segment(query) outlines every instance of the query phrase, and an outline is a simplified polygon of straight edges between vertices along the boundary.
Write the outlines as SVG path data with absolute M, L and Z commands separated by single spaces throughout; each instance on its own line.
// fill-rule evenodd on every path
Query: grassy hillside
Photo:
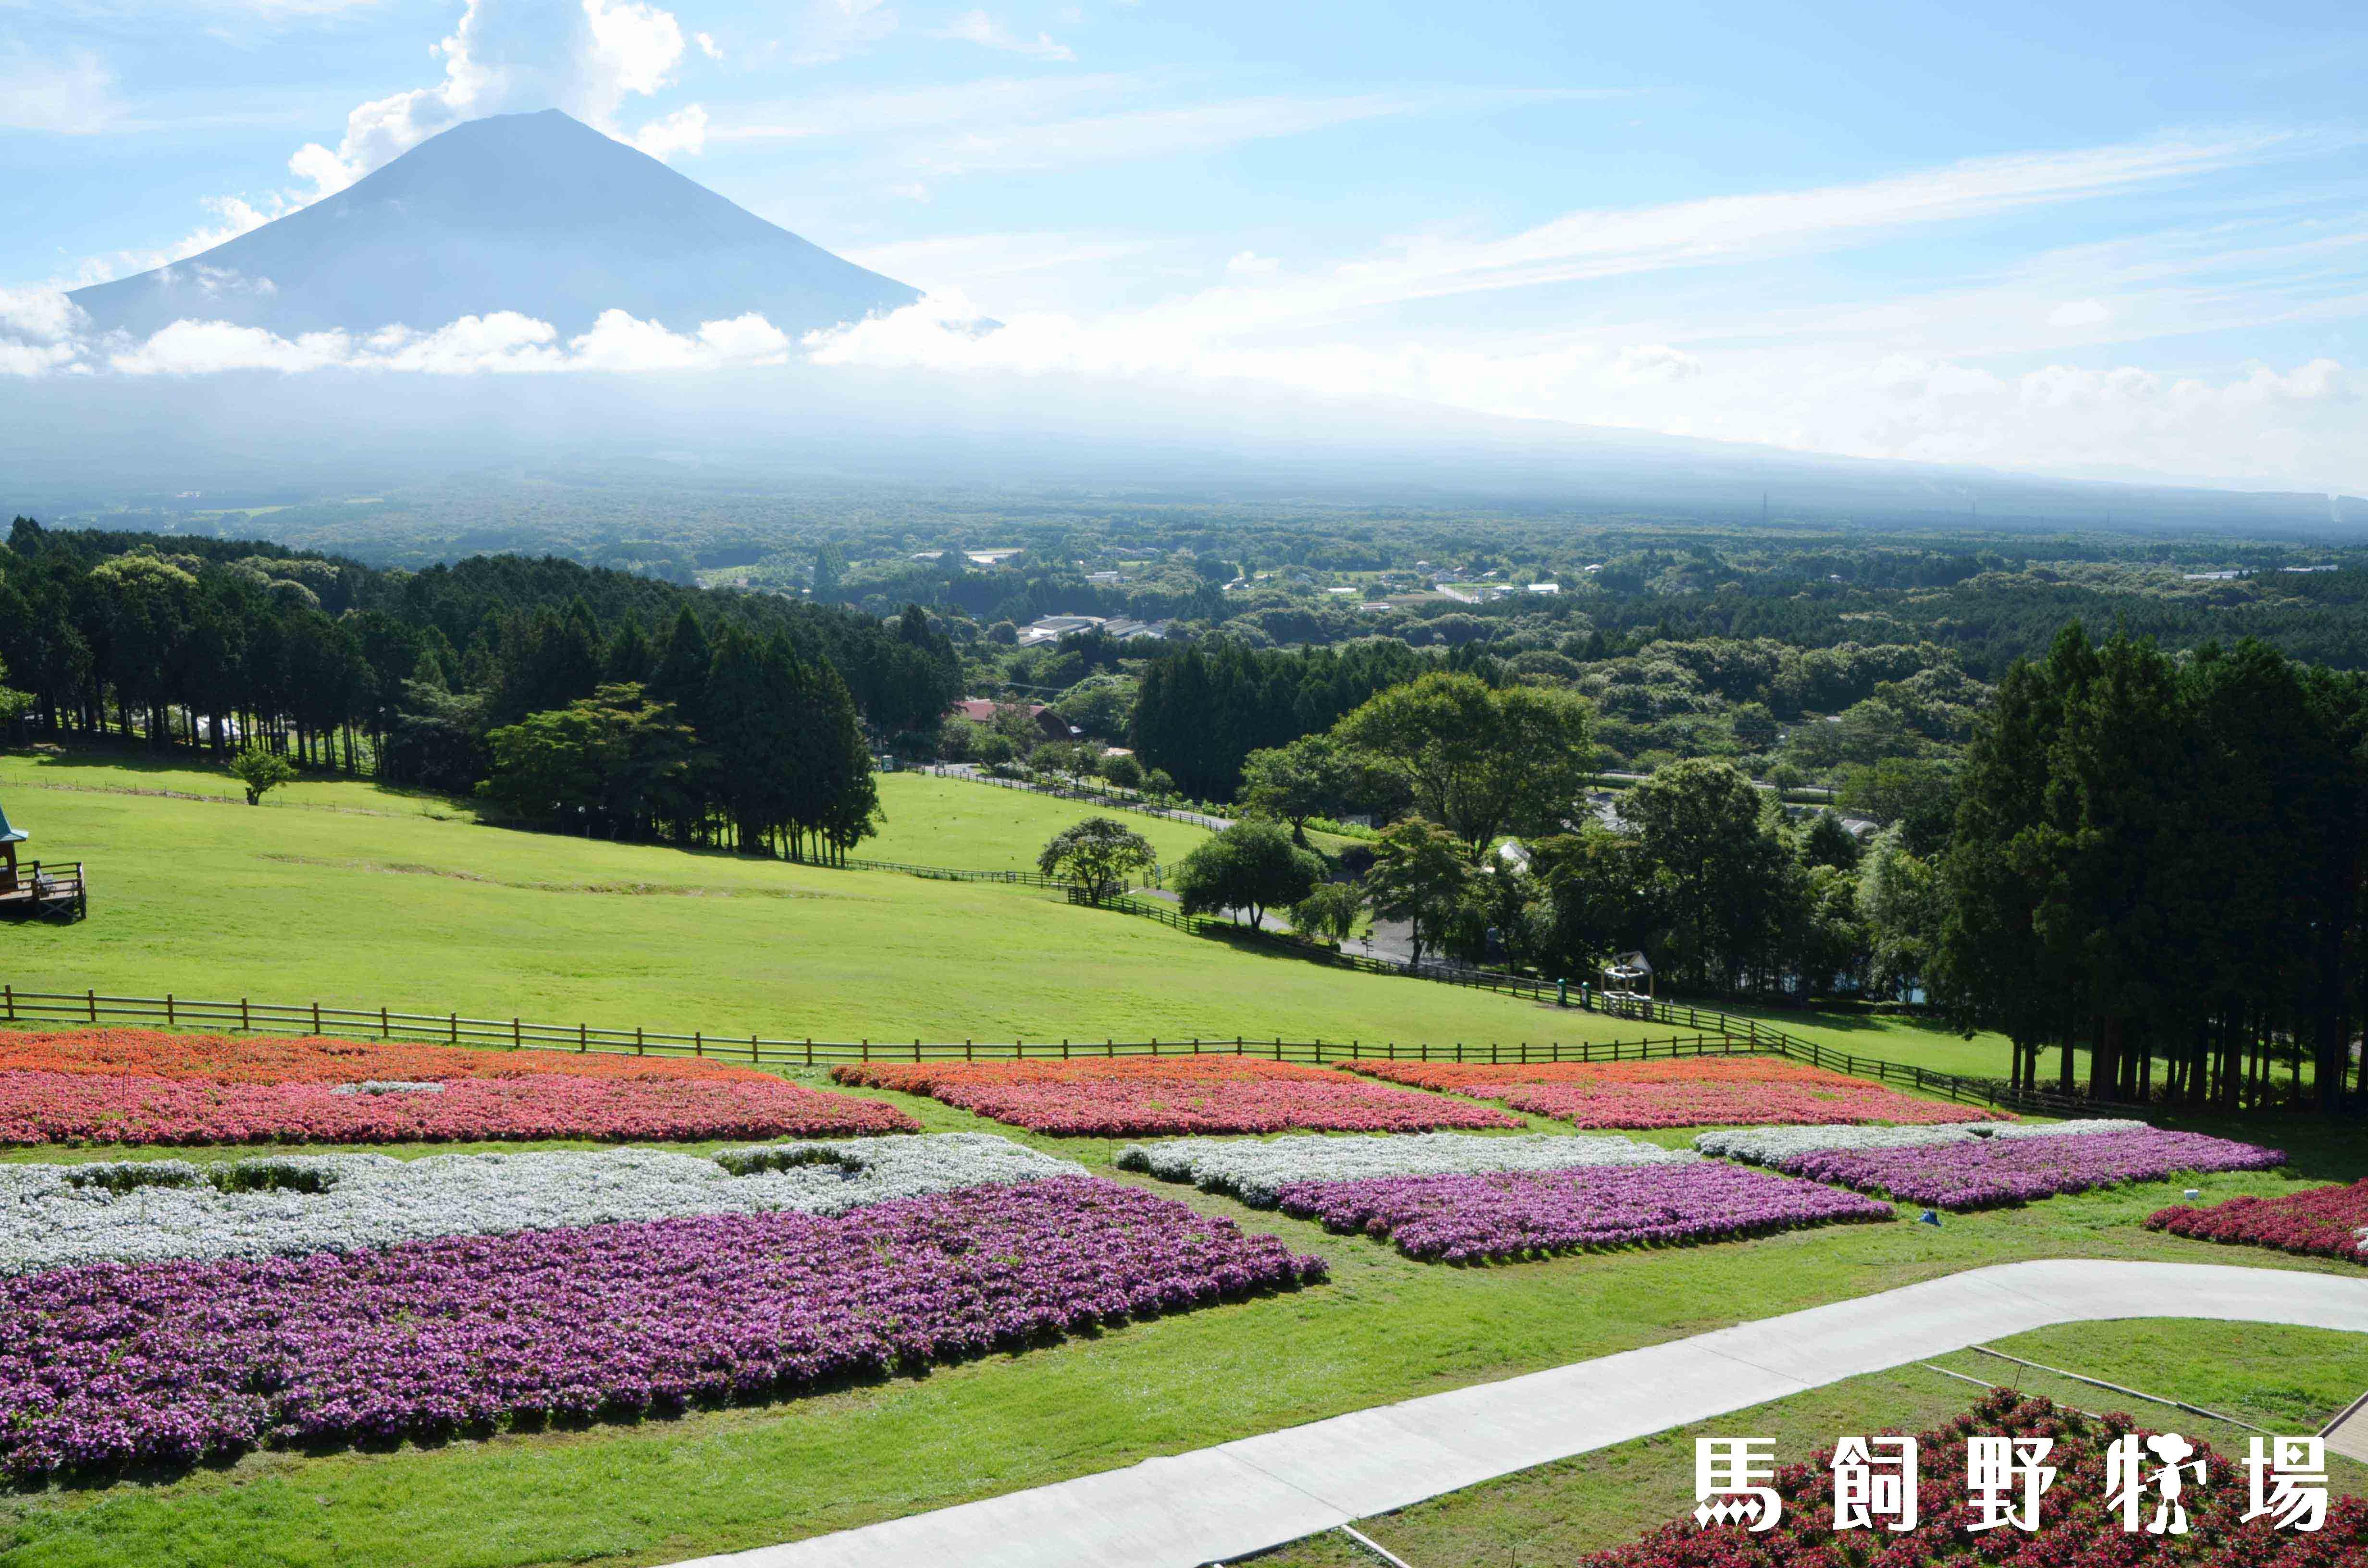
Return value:
M 1204 829 L 1135 812 L 1099 812 L 1088 805 L 1030 792 L 926 774 L 900 773 L 882 775 L 878 780 L 884 818 L 879 835 L 856 852 L 865 858 L 970 869 L 1033 869 L 1045 841 L 1066 826 L 1091 814 L 1112 815 L 1148 840 L 1165 863 L 1173 864 L 1210 836 Z
M 83 926 L 10 930 L 5 977 L 23 988 L 264 999 L 825 1039 L 1030 1040 L 1261 1036 L 1437 1042 L 1639 1037 L 1643 1028 L 1438 983 L 1357 974 L 1178 932 L 1149 921 L 1070 906 L 1059 893 L 1012 886 L 925 881 L 891 873 L 819 869 L 681 849 L 625 846 L 476 826 L 450 805 L 345 783 L 291 786 L 289 809 L 247 809 L 219 778 L 47 764 L 0 758 L 0 796 L 42 853 L 90 863 L 94 911 Z M 1063 803 L 946 781 L 911 779 L 1041 812 L 1057 824 Z M 898 846 L 938 863 L 963 863 L 960 842 L 905 839 Z M 897 795 L 891 808 L 918 825 L 929 802 Z M 1008 817 L 999 832 L 1008 849 L 1037 831 Z M 111 791 L 188 788 L 205 801 Z

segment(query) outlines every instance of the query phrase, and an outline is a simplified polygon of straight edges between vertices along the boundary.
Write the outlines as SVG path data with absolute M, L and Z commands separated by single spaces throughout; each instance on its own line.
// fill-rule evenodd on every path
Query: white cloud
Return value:
M 114 95 L 114 78 L 100 58 L 88 51 L 77 51 L 61 59 L 36 56 L 17 46 L 0 53 L 0 128 L 85 135 L 111 129 L 122 116 Z
M 2050 312 L 2047 319 L 2050 326 L 2069 327 L 2092 325 L 2110 320 L 2111 312 L 2101 302 L 2093 299 L 2063 302 Z
M 723 59 L 723 52 L 711 34 L 703 31 L 694 34 L 694 40 L 703 54 L 712 61 L 720 61 Z
M 696 153 L 703 150 L 710 119 L 704 107 L 694 104 L 647 124 L 629 139 L 632 144 L 649 155 L 663 160 L 683 153 Z
M 792 64 L 811 66 L 831 62 L 860 51 L 894 31 L 899 24 L 897 14 L 880 0 L 809 0 L 793 21 L 788 55 Z
M 1226 268 L 1228 273 L 1239 276 L 1269 275 L 1278 271 L 1280 265 L 1279 257 L 1261 257 L 1250 250 L 1246 249 L 1230 257 Z
M 1076 59 L 1072 50 L 1053 40 L 1048 34 L 1041 32 L 1031 40 L 1011 33 L 1006 27 L 991 18 L 984 9 L 973 9 L 956 17 L 947 28 L 939 30 L 931 36 L 975 43 L 983 47 L 1046 61 L 1067 62 Z
M 326 369 L 436 375 L 700 370 L 783 364 L 796 352 L 792 340 L 758 313 L 701 324 L 695 333 L 680 334 L 618 309 L 602 312 L 590 330 L 563 342 L 552 324 L 512 312 L 466 316 L 427 334 L 395 325 L 363 335 L 333 330 L 285 338 L 262 328 L 197 319 L 177 321 L 140 342 L 83 336 L 87 323 L 64 297 L 49 290 L 0 295 L 0 374 L 30 376 L 105 369 L 127 376 L 195 376 L 233 371 L 274 371 L 290 374 Z
M 349 112 L 344 138 L 335 152 L 317 143 L 304 145 L 290 160 L 290 170 L 313 184 L 313 199 L 335 193 L 426 139 L 461 121 L 510 109 L 558 107 L 610 134 L 624 137 L 615 119 L 626 97 L 653 96 L 670 85 L 685 51 L 684 35 L 673 12 L 636 0 L 468 0 L 457 27 L 430 50 L 444 64 L 444 79 L 437 85 L 366 102 Z M 689 126 L 704 127 L 704 112 L 693 104 L 639 132 L 668 151 L 698 151 L 704 136 L 685 134 Z

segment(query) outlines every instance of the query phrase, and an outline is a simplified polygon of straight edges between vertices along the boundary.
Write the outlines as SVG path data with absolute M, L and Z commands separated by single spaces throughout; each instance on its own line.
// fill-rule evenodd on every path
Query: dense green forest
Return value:
M 919 612 L 890 624 L 850 609 L 679 585 L 564 561 L 488 556 L 418 573 L 386 571 L 243 541 L 158 540 L 139 535 L 53 531 L 19 517 L 0 557 L 0 664 L 29 700 L 17 722 L 51 737 L 116 737 L 224 756 L 256 744 L 302 762 L 483 796 L 518 818 L 586 831 L 838 854 L 867 832 L 872 800 L 864 722 L 882 734 L 930 727 L 961 687 L 952 648 Z

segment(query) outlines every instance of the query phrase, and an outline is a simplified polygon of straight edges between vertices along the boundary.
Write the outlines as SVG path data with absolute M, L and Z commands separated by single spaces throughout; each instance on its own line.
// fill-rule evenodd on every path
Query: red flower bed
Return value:
M 1289 1131 L 1417 1131 L 1520 1126 L 1502 1112 L 1359 1081 L 1330 1069 L 1229 1056 L 936 1063 L 878 1063 L 836 1067 L 831 1075 L 841 1083 L 920 1094 L 1002 1122 L 1046 1134 L 1114 1137 L 1201 1133 L 1258 1133 Z
M 2010 1564 L 2020 1568 L 2119 1568 L 2179 1564 L 2212 1568 L 2368 1568 L 2368 1503 L 2354 1495 L 2334 1498 L 2319 1532 L 2279 1531 L 2269 1516 L 2240 1523 L 2248 1501 L 2245 1470 L 2191 1437 L 2205 1467 L 2205 1483 L 2182 1489 L 2190 1532 L 2184 1536 L 2124 1533 L 2121 1513 L 2108 1505 L 2105 1453 L 2114 1438 L 2136 1429 L 2125 1415 L 2090 1419 L 2040 1399 L 1999 1390 L 1943 1427 L 1918 1436 L 1919 1524 L 1915 1531 L 1833 1531 L 1831 1451 L 1819 1454 L 1814 1463 L 1781 1466 L 1773 1484 L 1784 1504 L 1778 1524 L 1766 1533 L 1752 1534 L 1740 1525 L 1697 1526 L 1689 1517 L 1638 1541 L 1580 1560 L 1585 1568 L 1805 1568 L 1863 1562 L 1878 1568 L 1944 1568 L 1952 1564 Z M 2011 1528 L 1976 1533 L 1965 1491 L 1968 1437 L 2050 1437 L 2055 1445 L 2044 1461 L 2060 1473 L 2040 1500 L 2040 1529 L 2029 1535 Z
M 1718 1125 L 1927 1124 L 2009 1119 L 1992 1111 L 1917 1099 L 1877 1085 L 1774 1057 L 1696 1057 L 1620 1062 L 1566 1062 L 1521 1065 L 1361 1061 L 1349 1064 L 1356 1072 L 1434 1090 L 1505 1102 L 1519 1109 L 1590 1129 L 1651 1129 Z
M 373 1080 L 418 1081 L 545 1074 L 625 1079 L 685 1078 L 776 1080 L 752 1068 L 697 1059 L 653 1058 L 546 1051 L 514 1051 L 402 1042 L 369 1042 L 318 1037 L 286 1039 L 173 1034 L 149 1029 L 107 1028 L 41 1033 L 0 1032 L 0 1070 L 124 1075 L 238 1084 L 348 1083 Z
M 311 1040 L 268 1040 L 102 1029 L 44 1035 L 0 1035 L 0 1144 L 305 1142 L 354 1143 L 566 1139 L 676 1141 L 861 1135 L 919 1131 L 916 1121 L 891 1106 L 808 1088 L 759 1071 L 711 1062 Z M 428 1085 L 406 1092 L 358 1093 L 354 1086 L 373 1082 Z
M 2368 1266 L 2368 1179 L 2351 1185 L 2319 1187 L 2279 1198 L 2238 1197 L 2208 1207 L 2172 1206 L 2157 1212 L 2146 1221 L 2148 1227 L 2192 1238 L 2276 1249 L 2302 1255 L 2328 1256 Z

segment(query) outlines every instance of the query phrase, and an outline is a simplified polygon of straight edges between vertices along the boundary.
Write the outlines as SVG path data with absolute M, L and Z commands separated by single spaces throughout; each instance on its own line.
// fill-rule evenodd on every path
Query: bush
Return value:
M 1141 787 L 1144 779 L 1144 771 L 1137 759 L 1130 754 L 1120 754 L 1105 757 L 1101 766 L 1102 776 L 1113 785 L 1126 789 L 1135 789 Z
M 233 758 L 228 770 L 244 785 L 247 804 L 258 805 L 264 795 L 273 789 L 292 781 L 296 776 L 295 767 L 284 757 L 251 743 Z

